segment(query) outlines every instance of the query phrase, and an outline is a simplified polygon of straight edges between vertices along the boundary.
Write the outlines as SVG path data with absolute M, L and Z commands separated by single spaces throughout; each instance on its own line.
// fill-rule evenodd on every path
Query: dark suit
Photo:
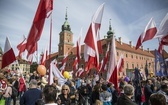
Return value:
M 117 105 L 138 105 L 132 101 L 129 97 L 124 94 L 122 95 L 118 98 Z
M 150 86 L 151 85 L 146 85 L 144 89 L 145 97 L 146 105 L 149 105 L 149 100 L 150 96 L 153 92 Z

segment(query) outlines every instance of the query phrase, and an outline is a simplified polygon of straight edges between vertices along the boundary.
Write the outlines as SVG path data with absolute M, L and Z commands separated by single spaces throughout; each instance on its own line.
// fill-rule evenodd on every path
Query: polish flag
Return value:
M 45 20 L 45 18 L 49 17 L 48 16 L 47 14 L 51 12 L 53 9 L 53 0 L 40 0 L 36 13 L 34 17 L 34 18 L 31 29 L 30 30 L 29 34 L 27 38 L 27 41 L 26 48 L 28 52 L 28 55 L 32 54 L 32 51 L 36 45 L 39 40 L 41 36 L 42 31 L 44 26 Z
M 100 67 L 100 71 L 98 72 L 102 71 L 103 73 L 106 69 L 108 59 L 109 55 L 109 45 L 110 47 L 109 43 L 108 45 L 105 57 L 103 58 L 105 59 L 102 59 L 101 63 L 102 61 L 102 66 Z
M 158 34 L 157 32 L 156 38 L 158 38 L 159 36 L 160 40 L 158 51 L 161 55 L 162 53 L 162 52 L 164 45 L 168 45 L 168 12 L 165 17 L 163 19 L 159 27 Z
M 78 68 L 78 64 L 80 63 L 80 59 L 81 55 L 80 57 L 81 51 L 81 45 L 80 41 L 81 43 L 82 30 L 81 28 L 79 39 L 77 41 L 77 48 L 76 46 L 77 50 L 76 48 L 77 52 L 76 57 L 74 62 L 73 65 L 73 70 L 77 70 Z
M 155 23 L 153 19 L 151 18 L 146 27 L 145 28 L 144 32 L 141 34 L 138 40 L 136 45 L 136 49 L 137 49 L 141 46 L 143 42 L 150 40 L 154 38 L 157 31 Z
M 31 63 L 30 64 L 32 63 L 33 59 L 33 55 L 37 50 L 37 44 L 36 42 L 34 46 L 28 54 L 27 57 L 27 61 Z
M 158 51 L 161 55 L 164 47 L 164 45 L 168 46 L 168 35 L 162 37 L 160 42 L 159 45 Z
M 121 54 L 120 58 L 117 65 L 117 70 L 118 68 L 119 72 L 123 72 L 123 69 L 122 71 L 124 64 L 123 54 Z
M 118 75 L 117 71 L 118 73 L 117 68 L 117 63 L 116 54 L 116 50 L 115 39 L 113 35 L 111 43 L 111 49 L 110 56 L 109 65 L 107 73 L 107 76 L 106 80 L 113 83 L 114 84 L 116 89 L 118 89 Z
M 33 60 L 33 54 L 30 54 L 27 58 L 28 63 L 31 64 L 32 64 Z
M 77 72 L 75 74 L 76 77 L 81 77 L 84 72 L 84 69 L 83 68 L 79 68 Z
M 168 45 L 168 35 L 167 35 L 163 37 L 162 36 L 161 43 L 164 45 Z
M 85 60 L 87 63 L 85 68 L 85 72 L 86 71 L 88 72 L 94 65 L 97 69 L 98 68 L 99 62 L 99 55 L 97 41 L 97 37 L 96 35 L 98 31 L 98 29 L 100 29 L 102 17 L 103 16 L 104 4 L 104 3 L 101 5 L 100 5 L 96 12 L 93 16 L 92 21 L 89 28 L 84 41 L 85 45 L 85 49 L 84 56 Z
M 17 46 L 17 48 L 19 51 L 18 57 L 21 58 L 22 58 L 22 54 L 25 50 L 26 46 L 26 39 L 24 35 L 23 36 L 23 41 L 22 39 L 21 44 L 20 42 Z
M 158 30 L 158 31 L 155 37 L 153 38 L 161 38 L 167 35 L 168 35 L 168 12 L 161 22 L 159 27 Z
M 46 50 L 46 48 L 44 52 L 41 56 L 40 64 L 43 65 L 45 65 L 45 62 L 47 58 L 48 54 L 47 55 L 48 51 Z
M 78 69 L 78 60 L 76 56 L 74 63 L 73 64 L 73 69 L 74 71 Z
M 9 40 L 7 36 L 6 39 L 4 50 L 4 53 L 2 57 L 2 67 L 0 68 L 3 68 L 7 66 L 16 60 L 16 58 L 14 52 L 12 48 Z
M 66 63 L 68 59 L 68 52 L 67 52 L 62 61 L 62 67 L 60 68 L 62 75 L 64 71 L 66 66 Z
M 50 71 L 51 69 L 49 76 L 50 74 L 49 79 L 50 82 L 48 83 L 51 85 L 53 82 L 53 77 L 57 77 L 58 79 L 58 83 L 62 85 L 67 81 L 62 74 L 58 69 L 55 64 L 56 61 L 54 59 L 50 64 Z

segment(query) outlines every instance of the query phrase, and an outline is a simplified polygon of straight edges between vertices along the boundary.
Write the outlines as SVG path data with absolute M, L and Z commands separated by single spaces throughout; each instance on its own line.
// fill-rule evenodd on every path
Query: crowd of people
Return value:
M 165 77 L 159 77 L 153 76 L 146 79 L 140 78 L 142 79 L 137 80 L 134 78 L 126 81 L 123 76 L 119 80 L 119 86 L 120 87 L 116 88 L 113 83 L 108 82 L 102 77 L 97 78 L 96 75 L 94 75 L 82 78 L 73 78 L 69 79 L 63 84 L 59 84 L 59 77 L 53 77 L 53 83 L 49 85 L 48 81 L 46 76 L 40 76 L 34 70 L 33 74 L 13 74 L 10 72 L 0 72 L 0 101 L 5 99 L 5 105 L 17 105 L 15 101 L 19 100 L 20 105 L 168 105 L 168 79 Z M 15 89 L 18 92 L 15 96 Z

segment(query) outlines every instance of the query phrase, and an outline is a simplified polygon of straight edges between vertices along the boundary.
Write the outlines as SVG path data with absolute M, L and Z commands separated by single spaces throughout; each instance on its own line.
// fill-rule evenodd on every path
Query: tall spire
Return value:
M 67 8 L 69 7 L 66 7 L 66 9 L 65 20 L 68 20 L 67 13 Z
M 65 20 L 64 24 L 62 26 L 62 31 L 67 30 L 67 31 L 71 31 L 70 24 L 69 26 L 67 14 L 67 8 L 69 7 L 66 7 Z
M 109 30 L 112 30 L 111 23 L 111 18 L 109 21 Z
M 112 31 L 111 22 L 111 18 L 109 21 L 109 31 L 107 33 L 107 38 L 111 38 L 113 36 L 114 32 Z

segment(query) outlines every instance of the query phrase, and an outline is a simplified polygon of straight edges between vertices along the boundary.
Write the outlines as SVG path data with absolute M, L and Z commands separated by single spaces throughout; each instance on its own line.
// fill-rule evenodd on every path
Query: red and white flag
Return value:
M 119 62 L 118 60 L 117 69 L 120 71 L 118 72 L 123 72 L 124 61 L 123 54 L 121 54 L 120 57 Z
M 108 69 L 107 74 L 107 76 L 106 80 L 113 83 L 114 84 L 116 89 L 118 88 L 118 75 L 117 71 L 118 73 L 117 68 L 117 63 L 116 54 L 116 50 L 115 39 L 113 35 L 111 43 L 111 48 L 110 57 Z
M 141 46 L 143 42 L 153 39 L 156 34 L 157 30 L 156 25 L 153 19 L 151 18 L 146 27 L 145 28 L 144 32 L 140 35 L 136 45 L 136 49 L 137 49 Z
M 82 30 L 81 28 L 79 39 L 78 38 L 77 43 L 76 52 L 77 52 L 75 60 L 73 64 L 73 70 L 77 70 L 78 68 L 78 64 L 80 63 L 81 51 L 81 38 L 82 34 Z
M 37 43 L 36 43 L 28 54 L 27 57 L 27 61 L 31 63 L 29 64 L 31 64 L 33 60 L 33 56 L 36 51 L 37 51 Z
M 83 68 L 79 68 L 77 72 L 75 74 L 76 77 L 81 77 L 84 72 L 84 69 Z
M 68 52 L 67 52 L 62 61 L 62 65 L 60 69 L 63 75 L 64 70 L 65 70 L 67 59 L 68 61 Z
M 98 29 L 100 29 L 102 17 L 103 16 L 104 4 L 104 3 L 101 5 L 100 5 L 96 12 L 93 16 L 92 21 L 89 28 L 84 41 L 85 45 L 84 57 L 86 62 L 87 62 L 85 69 L 85 71 L 87 71 L 93 67 L 94 66 L 98 68 L 99 62 L 99 55 L 97 43 L 97 37 L 96 35 L 98 31 Z
M 57 77 L 58 79 L 58 83 L 62 85 L 67 81 L 62 74 L 58 69 L 55 64 L 56 61 L 54 59 L 50 64 L 50 71 L 51 69 L 49 76 L 50 74 L 49 79 L 49 84 L 52 84 L 53 82 L 53 77 Z
M 162 53 L 162 52 L 164 45 L 168 45 L 168 12 L 165 17 L 163 19 L 159 27 L 158 34 L 157 32 L 156 38 L 158 38 L 159 36 L 160 40 L 158 51 L 161 55 Z
M 2 67 L 0 68 L 3 68 L 7 66 L 16 60 L 16 58 L 14 52 L 12 48 L 9 40 L 7 36 L 6 39 L 4 50 L 4 53 L 2 57 Z
M 167 35 L 168 35 L 168 12 L 161 22 L 159 27 L 158 30 L 158 31 L 154 38 L 161 38 Z
M 41 56 L 40 64 L 42 65 L 45 65 L 45 61 L 46 61 L 48 55 L 48 51 L 47 52 L 46 48 L 44 52 Z
M 33 22 L 32 26 L 29 33 L 27 40 L 26 48 L 28 52 L 28 55 L 32 54 L 32 49 L 33 51 L 34 47 L 37 43 L 39 39 L 40 39 L 44 24 L 45 20 L 46 16 L 47 18 L 48 13 L 52 11 L 53 9 L 53 0 L 40 0 L 40 2 L 37 9 Z
M 102 62 L 100 69 L 99 73 L 101 71 L 105 72 L 104 71 L 106 70 L 108 58 L 109 56 L 109 45 L 110 47 L 109 43 L 108 45 L 105 56 L 102 60 L 101 62 Z
M 17 46 L 17 48 L 19 51 L 18 57 L 22 58 L 22 54 L 25 50 L 26 46 L 26 41 L 27 43 L 25 36 L 23 34 L 23 41 L 22 39 L 21 44 L 20 42 Z

